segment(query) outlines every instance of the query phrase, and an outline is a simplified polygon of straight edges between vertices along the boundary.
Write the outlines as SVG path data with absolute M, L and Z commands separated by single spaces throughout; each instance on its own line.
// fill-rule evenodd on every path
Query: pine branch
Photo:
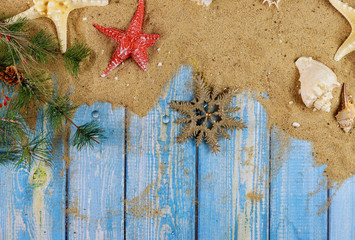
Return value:
M 15 167 L 24 167 L 30 169 L 33 163 L 37 161 L 43 162 L 49 165 L 52 165 L 52 161 L 53 157 L 52 152 L 52 144 L 50 141 L 51 137 L 40 135 L 35 136 L 31 139 L 24 142 L 18 144 L 13 147 L 12 152 L 16 154 L 18 159 L 15 163 Z
M 13 37 L 12 36 L 11 34 L 15 32 L 18 33 L 22 34 L 24 32 L 28 31 L 29 27 L 28 23 L 29 23 L 28 19 L 26 18 L 20 18 L 18 19 L 14 22 L 12 18 L 9 18 L 1 23 L 0 26 L 6 29 L 8 29 L 9 33 L 5 34 L 7 36 Z
M 55 36 L 48 33 L 42 30 L 33 37 L 30 36 L 28 32 L 31 28 L 28 19 L 24 18 L 21 18 L 14 21 L 10 19 L 5 21 L 0 21 L 0 56 L 7 56 L 7 61 L 5 66 L 14 65 L 18 65 L 29 75 L 31 71 L 39 68 L 41 64 L 47 64 L 49 59 L 54 59 L 55 55 L 60 53 L 58 49 L 58 44 Z
M 57 97 L 48 102 L 48 106 L 45 113 L 49 122 L 50 122 L 51 126 L 55 132 L 59 132 L 62 128 L 66 119 L 70 119 L 73 115 L 74 110 L 78 107 L 77 106 L 73 106 L 70 101 L 70 99 L 66 96 L 62 96 L 64 97 Z
M 48 100 L 50 91 L 45 89 L 42 84 L 49 79 L 42 78 L 38 78 L 39 84 L 28 84 L 32 81 L 26 82 L 25 80 L 20 89 L 19 93 L 16 99 L 14 99 L 13 104 L 15 105 L 14 109 L 21 109 L 21 106 L 29 106 L 25 104 L 27 104 L 30 102 L 38 102 L 44 104 L 48 104 L 48 108 L 46 109 L 45 113 L 54 130 L 57 131 L 61 130 L 64 124 L 64 120 L 69 121 L 81 134 L 78 136 L 83 136 L 84 141 L 87 146 L 88 141 L 92 141 L 88 144 L 91 145 L 93 141 L 99 143 L 98 139 L 90 137 L 90 131 L 87 135 L 85 131 L 81 131 L 80 127 L 75 124 L 71 119 L 73 112 L 77 107 L 71 105 L 69 98 L 66 96 L 53 98 L 52 100 Z M 97 128 L 96 130 L 103 132 L 102 129 Z
M 52 101 L 48 101 L 48 107 L 46 111 L 46 114 L 51 125 L 55 131 L 61 130 L 65 119 L 69 122 L 77 129 L 74 135 L 74 139 L 72 140 L 73 146 L 78 148 L 78 150 L 82 149 L 84 146 L 88 146 L 92 147 L 94 142 L 100 144 L 99 140 L 104 138 L 104 130 L 99 127 L 96 121 L 89 122 L 81 126 L 77 126 L 71 118 L 77 106 L 72 106 L 68 97 L 64 96 L 65 97 L 57 97 Z
M 30 42 L 30 37 L 27 33 L 29 28 L 28 24 L 28 20 L 25 18 L 21 18 L 12 23 L 11 20 L 12 19 L 0 22 L 0 40 L 2 47 L 0 51 L 5 52 L 11 62 L 10 66 L 11 65 L 23 64 L 24 63 L 33 60 L 32 56 L 28 53 L 27 48 Z M 26 70 L 27 68 L 30 66 L 26 66 Z
M 65 64 L 67 71 L 71 73 L 72 75 L 77 77 L 80 68 L 80 64 L 82 61 L 84 59 L 90 55 L 90 49 L 86 44 L 82 43 L 76 43 L 76 44 L 67 50 L 64 54 Z
M 68 96 L 60 97 L 53 97 L 54 93 L 51 78 L 46 70 L 42 71 L 38 70 L 46 64 L 60 54 L 56 37 L 42 30 L 33 36 L 31 36 L 28 31 L 31 26 L 26 18 L 14 20 L 5 20 L 0 15 L 0 71 L 4 82 L 0 80 L 0 87 L 8 93 L 13 92 L 13 96 L 8 107 L 9 112 L 17 113 L 24 109 L 30 109 L 36 104 L 47 105 L 45 113 L 53 129 L 57 131 L 61 129 L 66 121 L 70 122 L 77 129 L 72 142 L 74 146 L 81 148 L 87 145 L 92 146 L 94 142 L 99 143 L 98 139 L 103 139 L 103 131 L 96 122 L 91 122 L 78 127 L 71 118 L 76 107 L 71 104 Z M 52 146 L 49 137 L 42 134 L 35 136 L 28 128 L 23 119 L 16 119 L 16 116 L 5 115 L 5 112 L 0 111 L 0 122 L 0 164 L 7 163 L 14 163 L 18 166 L 23 166 L 30 167 L 34 161 L 39 161 L 50 162 L 50 155 L 49 150 Z M 71 72 L 74 76 L 78 76 L 80 62 L 89 55 L 90 49 L 84 44 L 76 44 L 64 54 L 66 69 Z M 8 70 L 7 67 L 12 67 L 9 69 L 16 69 L 16 74 Z
M 43 30 L 42 30 L 34 36 L 30 41 L 29 50 L 29 54 L 34 57 L 36 61 L 43 63 L 47 63 L 48 62 L 48 58 L 53 59 L 55 54 L 58 53 L 58 44 L 54 35 L 49 34 Z
M 3 130 L 4 134 L 0 134 L 0 142 L 6 142 L 10 135 L 11 136 L 18 136 L 22 138 L 26 136 L 25 130 L 24 132 L 25 126 L 24 120 L 22 117 L 17 111 L 10 111 L 7 109 L 1 112 L 0 121 L 0 128 Z
M 16 168 L 23 167 L 30 169 L 34 161 L 39 161 L 44 162 L 50 165 L 53 159 L 52 152 L 52 147 L 51 138 L 42 134 L 33 137 L 31 133 L 28 132 L 25 136 L 11 134 L 11 136 L 7 131 L 0 127 L 0 133 L 6 137 L 0 141 L 0 165 L 14 165 Z
M 92 121 L 90 122 L 78 127 L 73 137 L 72 141 L 72 145 L 78 149 L 79 150 L 86 146 L 93 147 L 93 142 L 99 143 L 99 141 L 105 139 L 104 135 L 104 131 L 101 129 L 96 121 Z
M 19 84 L 18 91 L 17 89 L 17 94 L 11 102 L 11 108 L 17 110 L 30 107 L 37 103 L 45 103 L 48 101 L 45 99 L 50 99 L 53 94 L 53 90 L 49 82 L 52 78 L 48 76 L 45 72 L 41 72 L 34 75 L 29 78 L 25 78 L 23 82 Z
M 8 50 L 6 44 L 2 41 L 0 41 L 0 67 L 3 69 L 11 65 L 12 65 L 12 59 L 8 57 L 10 56 L 9 55 Z

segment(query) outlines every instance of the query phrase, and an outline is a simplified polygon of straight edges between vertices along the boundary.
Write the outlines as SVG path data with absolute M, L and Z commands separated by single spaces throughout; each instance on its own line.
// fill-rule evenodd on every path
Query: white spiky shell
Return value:
M 347 133 L 353 128 L 355 115 L 355 107 L 348 97 L 346 90 L 345 83 L 344 85 L 343 92 L 342 109 L 336 116 L 336 118 L 339 124 L 339 127 L 343 129 L 345 133 Z
M 263 0 L 263 3 L 267 3 L 270 5 L 268 6 L 275 5 L 278 9 L 278 5 L 281 0 Z
M 334 72 L 329 68 L 322 63 L 314 60 L 310 57 L 301 57 L 295 62 L 300 74 L 300 78 L 299 80 L 301 83 L 300 94 L 305 105 L 309 108 L 314 107 L 314 110 L 321 110 L 326 112 L 330 112 L 331 104 L 331 99 L 333 98 L 332 91 L 335 87 L 339 87 L 340 85 Z

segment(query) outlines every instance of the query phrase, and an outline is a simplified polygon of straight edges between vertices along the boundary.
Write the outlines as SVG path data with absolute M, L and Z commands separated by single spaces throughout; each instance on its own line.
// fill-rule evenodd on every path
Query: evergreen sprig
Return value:
M 20 113 L 16 111 L 2 111 L 0 115 L 0 128 L 2 132 L 0 135 L 0 143 L 4 143 L 4 142 L 8 141 L 8 136 L 16 136 L 23 137 L 27 135 L 24 131 L 25 127 L 24 126 L 24 120 Z
M 28 20 L 25 18 L 20 18 L 14 21 L 8 20 L 0 22 L 0 38 L 2 47 L 0 51 L 3 52 L 1 55 L 5 54 L 11 60 L 9 65 L 17 65 L 24 69 L 24 70 L 29 71 L 33 68 L 38 68 L 38 59 L 40 63 L 47 63 L 47 57 L 54 53 L 40 48 L 35 41 L 36 37 L 40 44 L 44 40 L 38 37 L 42 34 L 41 32 L 33 37 L 30 36 L 28 32 L 31 29 Z M 47 38 L 50 40 L 55 38 Z M 38 56 L 42 56 L 39 59 Z
M 74 76 L 78 76 L 79 69 L 81 61 L 90 55 L 90 49 L 86 44 L 82 43 L 76 43 L 64 53 L 65 64 L 67 71 L 68 71 Z
M 46 72 L 42 71 L 43 72 L 33 73 L 32 74 L 31 78 L 25 78 L 21 84 L 17 88 L 17 93 L 11 102 L 11 108 L 18 110 L 32 106 L 38 103 L 46 103 L 45 99 L 50 98 L 54 92 L 50 82 L 52 79 Z
M 41 134 L 37 135 L 34 135 L 33 139 L 29 138 L 25 138 L 21 140 L 12 141 L 11 143 L 7 144 L 5 148 L 1 148 L 0 155 L 0 165 L 6 165 L 10 164 L 17 168 L 22 167 L 29 169 L 31 168 L 32 164 L 36 161 L 44 162 L 48 165 L 52 165 L 52 161 L 53 157 L 51 148 L 52 144 L 50 141 L 51 138 L 49 138 Z M 29 136 L 33 136 L 30 133 Z
M 61 97 L 53 97 L 50 101 L 48 96 L 52 96 L 54 92 L 47 89 L 42 84 L 48 80 L 44 78 L 37 78 L 38 84 L 28 84 L 24 79 L 24 83 L 19 86 L 18 94 L 10 105 L 12 108 L 20 110 L 22 105 L 27 107 L 31 105 L 25 100 L 31 100 L 32 104 L 39 103 L 46 106 L 45 115 L 51 125 L 52 129 L 59 133 L 63 128 L 65 122 L 69 122 L 80 131 L 80 133 L 77 138 L 78 141 L 82 136 L 82 142 L 86 144 L 83 145 L 93 146 L 89 141 L 93 142 L 100 143 L 101 135 L 98 135 L 98 138 L 93 138 L 91 134 L 93 131 L 100 132 L 105 132 L 97 124 L 95 129 L 91 123 L 91 128 L 84 127 L 83 130 L 73 122 L 72 117 L 77 107 L 72 104 L 68 96 L 65 95 Z
M 48 58 L 53 59 L 55 55 L 58 51 L 58 45 L 56 40 L 54 36 L 50 34 L 49 34 L 43 30 L 42 30 L 34 36 L 30 41 L 31 43 L 29 46 L 29 54 L 34 57 L 36 61 L 43 63 L 47 63 L 48 62 Z
M 47 165 L 51 165 L 53 157 L 52 154 L 52 145 L 50 137 L 42 133 L 35 135 L 29 128 L 20 114 L 15 111 L 8 111 L 8 109 L 2 113 L 0 120 L 0 165 L 12 165 L 15 167 L 21 167 L 30 168 L 35 161 L 45 162 Z
M 99 143 L 99 141 L 101 141 L 105 138 L 104 133 L 104 132 L 99 126 L 98 122 L 96 121 L 92 121 L 78 127 L 73 137 L 72 141 L 72 145 L 78 149 L 80 151 L 83 147 L 88 146 L 93 147 L 94 142 Z
M 50 101 L 46 110 L 45 114 L 48 118 L 48 120 L 52 128 L 55 132 L 60 132 L 62 129 L 66 118 L 72 118 L 74 112 L 77 108 L 78 107 L 72 105 L 68 96 L 64 96 L 60 97 L 56 97 Z
M 71 119 L 77 107 L 72 104 L 68 96 L 56 96 L 53 86 L 51 74 L 46 68 L 45 64 L 55 59 L 59 56 L 58 43 L 53 35 L 49 34 L 43 30 L 33 36 L 28 33 L 31 28 L 29 21 L 25 18 L 18 19 L 14 21 L 10 20 L 6 20 L 0 15 L 0 72 L 7 74 L 7 66 L 16 69 L 16 75 L 6 75 L 8 82 L 4 81 L 0 81 L 0 90 L 7 95 L 12 92 L 12 98 L 8 106 L 0 109 L 0 164 L 13 164 L 16 168 L 21 166 L 29 168 L 36 161 L 41 161 L 50 165 L 52 160 L 52 142 L 53 134 L 49 135 L 32 131 L 25 122 L 26 117 L 25 113 L 35 105 L 44 108 L 44 116 L 49 122 L 54 130 L 59 133 L 66 122 L 70 123 L 77 129 L 71 141 L 72 145 L 80 149 L 86 146 L 92 147 L 94 142 L 99 143 L 100 140 L 104 138 L 103 131 L 95 121 L 87 123 L 81 126 L 77 126 Z M 66 69 L 74 76 L 78 76 L 80 62 L 89 55 L 90 51 L 88 46 L 81 43 L 73 46 L 63 55 Z
M 24 69 L 28 69 L 31 65 L 36 64 L 32 67 L 38 68 L 38 63 L 43 64 L 47 64 L 49 60 L 54 60 L 56 56 L 61 55 L 58 46 L 58 42 L 55 36 L 46 32 L 47 31 L 42 30 L 33 36 L 31 36 L 28 32 L 31 28 L 29 20 L 25 18 L 20 18 L 13 21 L 10 19 L 0 21 L 0 60 L 2 55 L 10 57 L 10 61 L 7 66 L 12 65 L 21 65 Z M 90 49 L 85 43 L 76 43 L 63 54 L 67 71 L 71 73 L 74 76 L 78 76 L 81 61 L 90 55 Z

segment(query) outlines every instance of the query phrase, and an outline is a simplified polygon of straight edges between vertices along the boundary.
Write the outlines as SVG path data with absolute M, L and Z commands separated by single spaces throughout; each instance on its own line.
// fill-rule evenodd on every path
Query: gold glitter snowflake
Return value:
M 244 122 L 230 116 L 229 115 L 239 110 L 239 107 L 229 107 L 236 94 L 236 89 L 231 89 L 227 88 L 221 91 L 217 88 L 212 89 L 206 85 L 205 80 L 202 73 L 198 72 L 194 75 L 195 90 L 194 88 L 195 99 L 191 101 L 180 101 L 182 102 L 173 101 L 169 103 L 170 108 L 185 116 L 176 120 L 176 123 L 180 124 L 184 124 L 182 131 L 177 138 L 178 143 L 186 142 L 190 138 L 195 137 L 197 146 L 199 146 L 204 138 L 212 151 L 217 154 L 220 150 L 220 146 L 218 143 L 220 137 L 230 139 L 230 135 L 225 131 L 234 128 L 239 129 L 243 129 L 246 127 Z

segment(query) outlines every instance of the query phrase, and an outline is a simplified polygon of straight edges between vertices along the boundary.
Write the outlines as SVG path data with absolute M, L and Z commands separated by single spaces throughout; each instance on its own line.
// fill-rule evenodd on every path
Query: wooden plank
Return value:
M 98 120 L 106 132 L 107 139 L 100 144 L 95 144 L 93 149 L 88 148 L 78 151 L 74 148 L 70 147 L 70 156 L 72 160 L 69 170 L 68 194 L 69 198 L 69 206 L 67 210 L 68 218 L 68 233 L 69 239 L 123 239 L 124 229 L 124 205 L 123 201 L 124 193 L 124 178 L 125 166 L 124 162 L 125 112 L 123 108 L 112 110 L 110 103 L 96 103 L 89 107 L 84 105 L 79 108 L 74 116 L 74 120 L 77 124 L 81 125 L 92 120 Z
M 176 143 L 176 137 L 180 131 L 180 126 L 173 122 L 178 116 L 176 112 L 170 110 L 168 104 L 172 100 L 190 100 L 192 96 L 191 81 L 191 69 L 183 66 L 175 78 L 168 84 L 158 104 L 147 116 L 140 118 L 133 114 L 129 114 L 127 164 L 127 192 L 126 209 L 127 213 L 126 232 L 126 239 L 194 239 L 195 209 L 194 205 L 195 195 L 195 167 L 196 149 L 192 141 L 182 144 Z
M 267 126 L 267 118 L 266 113 L 261 104 L 256 101 L 248 91 L 238 95 L 234 101 L 234 105 L 242 107 L 238 115 L 247 124 L 248 128 L 242 131 L 232 131 L 230 140 L 224 139 L 220 141 L 221 147 L 221 152 L 216 155 L 212 153 L 206 144 L 202 144 L 199 148 L 198 184 L 199 189 L 198 194 L 198 235 L 199 239 L 267 239 L 268 235 L 268 213 L 269 193 L 268 189 L 269 151 L 269 132 Z
M 0 191 L 1 195 L 0 202 L 0 239 L 64 239 L 65 235 L 65 215 L 63 211 L 65 204 L 65 176 L 60 176 L 60 170 L 64 167 L 63 160 L 63 142 L 61 138 L 57 143 L 53 161 L 54 164 L 52 168 L 46 166 L 42 164 L 36 164 L 29 173 L 27 169 L 12 170 L 4 167 L 0 167 Z M 48 127 L 40 111 L 38 119 L 37 131 L 49 132 Z M 34 175 L 35 171 L 37 173 L 41 172 L 41 175 Z
M 340 188 L 335 190 L 331 190 L 332 199 L 329 211 L 330 211 L 329 232 L 329 240 L 336 240 L 355 239 L 355 175 L 353 177 L 347 180 L 342 184 Z
M 309 240 L 316 239 L 327 239 L 327 215 L 325 210 L 321 214 L 317 214 L 322 208 L 327 200 L 326 180 L 323 174 L 325 166 L 315 167 L 312 155 L 312 144 L 308 142 L 291 138 L 284 133 L 273 128 L 272 130 L 271 151 L 271 158 L 272 162 L 271 173 L 271 200 L 270 205 L 271 217 L 270 222 L 271 226 L 270 235 L 270 239 L 305 239 Z
M 7 168 L 0 167 L 0 190 L 1 194 L 0 203 L 0 233 L 1 239 L 31 239 L 31 236 L 34 236 L 34 221 L 32 210 L 32 206 L 33 198 L 30 187 L 28 183 L 28 172 L 23 169 L 16 171 L 12 171 Z

